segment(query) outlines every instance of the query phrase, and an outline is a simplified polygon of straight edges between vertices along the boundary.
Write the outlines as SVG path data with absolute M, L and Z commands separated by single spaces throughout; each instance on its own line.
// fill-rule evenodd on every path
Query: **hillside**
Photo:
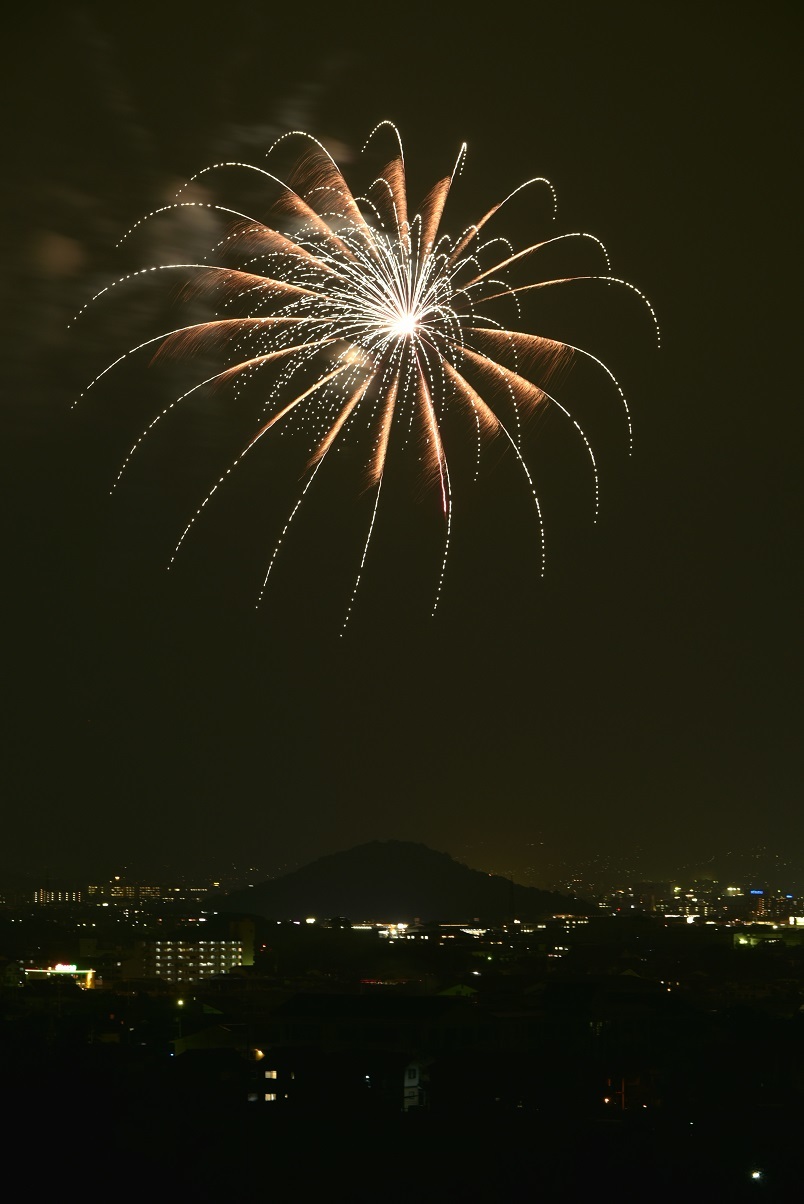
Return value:
M 323 857 L 283 876 L 215 900 L 216 910 L 243 911 L 278 919 L 345 916 L 354 921 L 369 920 L 410 922 L 414 919 L 454 922 L 471 920 L 492 923 L 515 917 L 526 920 L 558 912 L 586 913 L 593 905 L 569 896 L 518 885 L 505 878 L 469 868 L 449 856 L 418 843 L 398 841 L 376 841 Z

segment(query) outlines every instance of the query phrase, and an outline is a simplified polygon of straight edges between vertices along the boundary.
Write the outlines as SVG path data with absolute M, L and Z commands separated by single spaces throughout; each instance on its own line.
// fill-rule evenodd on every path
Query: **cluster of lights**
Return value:
M 25 977 L 32 976 L 57 977 L 66 976 L 74 978 L 85 990 L 94 987 L 95 969 L 79 970 L 75 963 L 58 963 L 54 965 L 42 968 L 38 967 L 26 967 L 24 971 Z

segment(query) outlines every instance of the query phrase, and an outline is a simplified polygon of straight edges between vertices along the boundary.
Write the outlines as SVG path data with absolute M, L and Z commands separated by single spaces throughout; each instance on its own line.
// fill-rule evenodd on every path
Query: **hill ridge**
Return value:
M 528 920 L 558 912 L 585 914 L 594 909 L 592 904 L 571 896 L 517 884 L 513 880 L 464 865 L 450 855 L 419 842 L 396 840 L 375 840 L 333 853 L 327 854 L 295 870 L 215 900 L 217 911 L 246 911 L 276 919 L 344 916 L 354 921 L 429 921 L 456 922 L 474 920 L 491 923 L 514 917 Z

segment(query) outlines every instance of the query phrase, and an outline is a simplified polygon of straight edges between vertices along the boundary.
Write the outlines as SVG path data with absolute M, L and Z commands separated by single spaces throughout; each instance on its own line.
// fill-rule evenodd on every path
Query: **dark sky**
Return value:
M 795 128 L 800 20 L 794 4 L 494 5 L 480 21 L 464 7 L 228 5 L 166 6 L 50 5 L 14 19 L 4 115 L 10 144 L 3 193 L 6 258 L 3 439 L 6 654 L 3 865 L 72 876 L 109 871 L 223 873 L 230 863 L 271 871 L 373 838 L 418 839 L 476 865 L 543 885 L 590 858 L 657 875 L 764 848 L 802 874 L 799 471 L 801 419 L 797 329 L 800 186 Z M 639 303 L 608 288 L 551 299 L 538 310 L 539 333 L 582 337 L 618 374 L 634 412 L 634 456 L 624 455 L 622 416 L 604 376 L 576 370 L 567 391 L 590 425 L 601 469 L 601 523 L 592 527 L 586 462 L 554 415 L 530 431 L 528 447 L 546 512 L 549 570 L 540 581 L 528 498 L 509 458 L 491 456 L 482 485 L 456 503 L 454 544 L 439 615 L 427 617 L 439 561 L 432 494 L 389 512 L 346 640 L 337 637 L 365 529 L 367 498 L 333 491 L 299 532 L 269 605 L 254 611 L 255 589 L 297 486 L 251 468 L 198 534 L 175 575 L 163 566 L 182 526 L 243 440 L 243 429 L 210 409 L 158 436 L 118 497 L 107 493 L 128 447 L 179 377 L 133 363 L 77 411 L 69 405 L 91 376 L 135 339 L 158 293 L 134 292 L 64 329 L 92 293 L 153 248 L 115 252 L 116 238 L 195 170 L 221 158 L 259 161 L 276 132 L 301 124 L 354 159 L 364 136 L 386 116 L 402 129 L 414 199 L 450 168 L 463 139 L 470 155 L 453 210 L 460 229 L 529 176 L 549 176 L 559 193 L 558 231 L 589 230 L 607 243 L 615 272 L 647 292 L 663 326 L 660 352 Z M 546 216 L 535 193 L 500 226 L 520 246 L 543 235 Z

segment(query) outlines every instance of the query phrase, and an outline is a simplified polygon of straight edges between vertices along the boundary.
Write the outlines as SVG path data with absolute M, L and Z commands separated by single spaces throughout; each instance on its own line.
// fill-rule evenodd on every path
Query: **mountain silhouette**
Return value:
M 355 921 L 410 922 L 417 918 L 426 921 L 454 922 L 478 920 L 485 923 L 498 923 L 509 917 L 529 920 L 555 913 L 585 914 L 594 910 L 594 905 L 570 896 L 515 884 L 506 878 L 466 867 L 448 855 L 418 843 L 392 840 L 384 842 L 376 841 L 323 857 L 285 875 L 214 899 L 215 910 L 245 912 L 275 919 L 327 918 L 342 916 Z

